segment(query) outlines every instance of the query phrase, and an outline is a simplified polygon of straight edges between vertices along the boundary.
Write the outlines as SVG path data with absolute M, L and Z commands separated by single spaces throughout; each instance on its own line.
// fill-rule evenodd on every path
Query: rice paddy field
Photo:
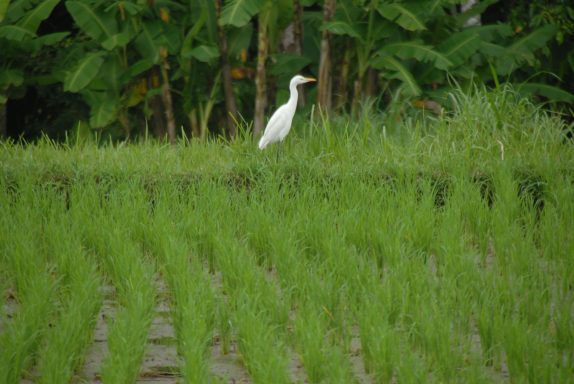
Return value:
M 183 141 L 175 147 L 158 143 L 99 145 L 88 142 L 58 145 L 46 140 L 28 146 L 4 143 L 0 154 L 0 383 L 291 383 L 574 383 L 574 148 L 565 123 L 506 90 L 452 95 L 453 112 L 440 116 L 424 116 L 396 121 L 366 111 L 356 118 L 300 119 L 278 154 L 276 146 L 261 153 L 247 136 L 228 143 L 216 139 L 206 143 Z

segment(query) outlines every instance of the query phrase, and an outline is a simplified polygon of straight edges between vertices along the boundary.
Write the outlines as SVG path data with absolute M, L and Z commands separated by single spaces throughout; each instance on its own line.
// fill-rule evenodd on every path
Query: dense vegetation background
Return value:
M 287 81 L 297 72 L 317 76 L 319 85 L 306 91 L 300 106 L 320 105 L 323 110 L 354 114 L 365 106 L 386 112 L 388 125 L 421 108 L 437 112 L 446 106 L 444 95 L 453 83 L 484 82 L 496 87 L 509 80 L 519 92 L 551 102 L 556 109 L 571 115 L 574 87 L 574 8 L 566 1 L 474 1 L 280 0 L 199 0 L 183 1 L 141 0 L 119 1 L 85 0 L 0 0 L 0 135 L 15 138 L 35 139 L 43 133 L 60 140 L 70 132 L 121 139 L 152 135 L 175 141 L 178 136 L 205 138 L 209 133 L 234 136 L 241 121 L 257 135 L 263 129 L 266 115 L 287 97 Z

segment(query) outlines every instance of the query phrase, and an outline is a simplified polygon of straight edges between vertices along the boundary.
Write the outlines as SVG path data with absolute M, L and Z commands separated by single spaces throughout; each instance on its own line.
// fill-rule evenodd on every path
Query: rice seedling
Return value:
M 125 183 L 108 192 L 106 196 L 96 195 L 102 190 L 107 193 L 107 185 L 100 186 L 89 182 L 79 192 L 95 198 L 86 200 L 84 196 L 71 196 L 73 215 L 84 224 L 82 229 L 86 244 L 95 252 L 95 256 L 114 287 L 117 294 L 115 298 L 118 307 L 115 318 L 109 320 L 108 353 L 101 368 L 102 379 L 106 382 L 130 382 L 136 379 L 143 355 L 155 300 L 155 295 L 152 283 L 154 265 L 145 258 L 131 236 L 129 229 L 135 226 L 137 215 L 146 206 L 141 204 L 141 195 L 135 183 Z

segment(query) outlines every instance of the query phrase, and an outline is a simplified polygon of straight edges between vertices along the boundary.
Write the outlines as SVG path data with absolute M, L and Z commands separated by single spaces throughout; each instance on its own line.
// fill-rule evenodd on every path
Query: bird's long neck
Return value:
M 288 101 L 288 104 L 296 107 L 297 103 L 298 97 L 297 85 L 293 84 L 290 84 L 290 97 Z

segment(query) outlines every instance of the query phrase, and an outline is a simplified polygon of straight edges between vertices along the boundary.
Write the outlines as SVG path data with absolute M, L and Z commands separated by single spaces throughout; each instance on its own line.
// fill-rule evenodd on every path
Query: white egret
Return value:
M 271 117 L 258 144 L 259 149 L 263 150 L 268 145 L 277 142 L 282 142 L 289 132 L 292 124 L 292 120 L 296 110 L 298 95 L 297 86 L 304 83 L 317 81 L 313 78 L 307 78 L 300 75 L 296 75 L 291 79 L 289 87 L 290 91 L 290 97 L 287 103 L 278 108 Z

